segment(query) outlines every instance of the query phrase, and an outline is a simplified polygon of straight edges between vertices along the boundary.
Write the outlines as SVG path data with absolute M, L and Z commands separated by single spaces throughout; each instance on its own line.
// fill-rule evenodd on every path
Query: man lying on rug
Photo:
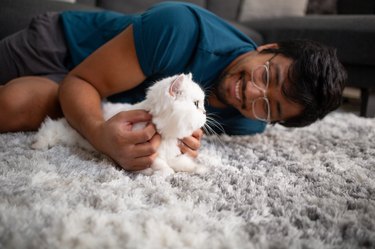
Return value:
M 75 12 L 49 13 L 35 17 L 28 28 L 0 41 L 0 132 L 36 130 L 47 116 L 54 118 L 64 115 L 71 125 L 80 133 L 99 151 L 109 156 L 125 170 L 140 170 L 148 167 L 155 157 L 161 139 L 151 123 L 139 132 L 124 128 L 124 124 L 151 120 L 151 115 L 141 110 L 123 112 L 105 122 L 101 109 L 101 100 L 106 98 L 114 102 L 136 102 L 144 98 L 146 88 L 156 81 L 171 75 L 191 72 L 195 81 L 208 93 L 206 107 L 208 114 L 214 114 L 226 134 L 243 135 L 263 132 L 267 123 L 279 123 L 288 127 L 299 127 L 311 124 L 339 106 L 346 74 L 333 49 L 311 41 L 290 41 L 257 46 L 253 41 L 210 12 L 194 5 L 185 3 L 163 3 L 155 6 L 142 14 L 128 15 L 111 12 Z M 180 151 L 195 157 L 200 146 L 202 131 L 198 130 L 183 140 Z

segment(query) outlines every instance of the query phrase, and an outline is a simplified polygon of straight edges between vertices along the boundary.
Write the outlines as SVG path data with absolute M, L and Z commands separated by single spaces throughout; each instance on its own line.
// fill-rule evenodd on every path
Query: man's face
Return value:
M 231 106 L 237 109 L 245 116 L 252 119 L 256 119 L 260 117 L 267 117 L 266 105 L 269 105 L 269 121 L 281 121 L 295 116 L 301 113 L 304 108 L 300 105 L 292 102 L 285 97 L 281 91 L 282 86 L 290 84 L 288 78 L 288 71 L 291 64 L 292 60 L 279 54 L 259 53 L 259 47 L 257 51 L 249 52 L 235 59 L 224 71 L 216 87 L 214 92 L 219 105 L 222 104 Z M 266 82 L 268 82 L 268 87 L 264 87 Z

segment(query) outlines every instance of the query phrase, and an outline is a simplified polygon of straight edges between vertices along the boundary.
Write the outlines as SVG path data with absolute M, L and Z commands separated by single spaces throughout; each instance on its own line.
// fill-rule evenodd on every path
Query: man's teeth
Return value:
M 241 83 L 240 79 L 236 84 L 235 89 L 235 95 L 238 100 L 241 100 L 240 95 L 240 81 Z

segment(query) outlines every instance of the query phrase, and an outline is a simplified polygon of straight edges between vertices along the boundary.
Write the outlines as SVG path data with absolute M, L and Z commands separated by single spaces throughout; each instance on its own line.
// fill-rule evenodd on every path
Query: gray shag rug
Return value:
M 333 113 L 323 120 L 308 127 L 299 129 L 287 129 L 280 126 L 269 127 L 263 135 L 235 137 L 222 136 L 218 138 L 208 137 L 204 139 L 199 160 L 210 169 L 202 175 L 183 173 L 178 173 L 165 179 L 154 176 L 135 175 L 119 170 L 104 156 L 77 148 L 58 146 L 44 152 L 30 149 L 33 133 L 0 134 L 0 248 L 176 248 L 236 248 L 320 248 L 375 248 L 375 119 L 366 119 L 345 113 Z

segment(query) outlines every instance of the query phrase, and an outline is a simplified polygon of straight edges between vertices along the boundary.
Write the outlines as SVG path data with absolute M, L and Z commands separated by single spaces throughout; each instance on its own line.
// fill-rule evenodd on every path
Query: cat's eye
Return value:
M 198 108 L 199 108 L 199 101 L 194 101 L 194 105 Z

